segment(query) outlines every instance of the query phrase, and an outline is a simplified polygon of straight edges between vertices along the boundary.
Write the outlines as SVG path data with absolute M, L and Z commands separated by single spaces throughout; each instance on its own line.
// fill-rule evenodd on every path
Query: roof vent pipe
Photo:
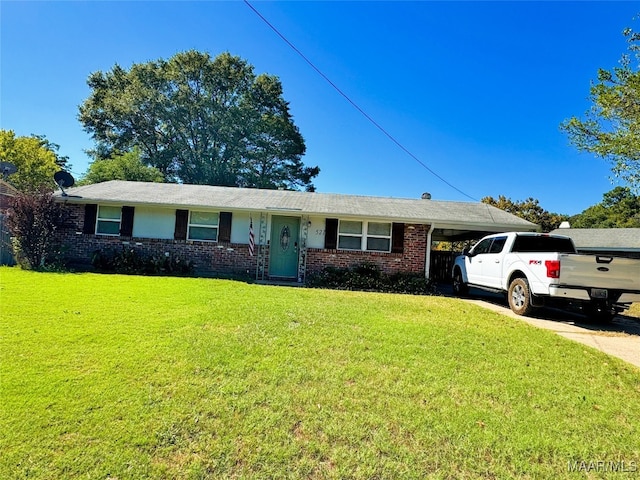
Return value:
M 426 192 L 421 195 L 421 199 L 426 200 L 430 200 L 431 198 L 431 194 L 427 192 Z

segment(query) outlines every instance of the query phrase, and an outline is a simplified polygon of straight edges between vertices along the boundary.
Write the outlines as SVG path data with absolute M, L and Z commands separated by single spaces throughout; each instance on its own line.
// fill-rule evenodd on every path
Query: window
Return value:
M 219 215 L 217 212 L 205 212 L 191 211 L 189 216 L 188 233 L 188 240 L 217 241 L 218 237 Z
M 368 222 L 367 227 L 367 250 L 372 251 L 378 251 L 389 252 L 391 248 L 391 223 L 382 223 Z
M 339 222 L 338 239 L 338 248 L 350 250 L 362 250 L 362 240 L 363 226 L 362 222 L 354 221 L 341 221 Z
M 121 207 L 99 205 L 98 211 L 96 229 L 96 234 L 111 235 L 115 236 L 120 235 L 121 211 Z
M 348 250 L 359 250 L 389 252 L 391 251 L 391 244 L 392 230 L 391 223 L 351 221 L 340 220 L 338 230 L 338 248 Z
M 512 248 L 512 252 L 531 253 L 542 252 L 575 253 L 575 249 L 573 243 L 569 238 L 561 237 L 553 237 L 545 235 L 518 235 L 515 240 Z
M 490 248 L 489 253 L 498 253 L 502 252 L 503 249 L 507 239 L 506 235 L 505 237 L 495 237 L 493 241 Z
M 472 250 L 473 254 L 476 255 L 481 254 L 488 253 L 490 247 L 493 239 L 492 238 L 488 238 L 483 240 L 475 246 Z

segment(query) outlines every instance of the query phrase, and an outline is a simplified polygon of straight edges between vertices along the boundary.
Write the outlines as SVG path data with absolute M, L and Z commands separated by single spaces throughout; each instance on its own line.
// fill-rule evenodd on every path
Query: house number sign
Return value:
M 289 247 L 290 243 L 290 237 L 291 237 L 289 228 L 288 226 L 284 226 L 281 231 L 280 236 L 280 244 L 282 251 L 287 251 Z

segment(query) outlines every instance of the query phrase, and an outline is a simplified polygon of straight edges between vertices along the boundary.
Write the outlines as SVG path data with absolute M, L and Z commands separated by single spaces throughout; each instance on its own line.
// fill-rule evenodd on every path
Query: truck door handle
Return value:
M 497 259 L 495 261 L 496 264 L 500 263 L 500 261 L 501 260 Z
M 613 261 L 613 257 L 610 257 L 596 256 L 596 262 L 599 263 L 609 264 L 610 263 Z

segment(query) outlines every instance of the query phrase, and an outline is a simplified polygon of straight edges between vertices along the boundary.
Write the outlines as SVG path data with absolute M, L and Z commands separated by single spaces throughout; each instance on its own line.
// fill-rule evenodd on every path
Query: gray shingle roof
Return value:
M 561 228 L 551 232 L 571 237 L 577 248 L 593 249 L 598 248 L 605 249 L 636 250 L 640 250 L 640 228 L 601 228 L 583 229 Z
M 198 185 L 113 181 L 67 189 L 67 197 L 57 194 L 58 199 L 74 203 L 111 203 L 135 206 L 139 205 L 170 206 L 187 209 L 206 208 L 252 211 L 288 211 L 302 214 L 343 217 L 358 217 L 408 222 L 474 226 L 519 230 L 534 230 L 536 225 L 492 206 L 483 203 L 428 200 L 321 193 Z

